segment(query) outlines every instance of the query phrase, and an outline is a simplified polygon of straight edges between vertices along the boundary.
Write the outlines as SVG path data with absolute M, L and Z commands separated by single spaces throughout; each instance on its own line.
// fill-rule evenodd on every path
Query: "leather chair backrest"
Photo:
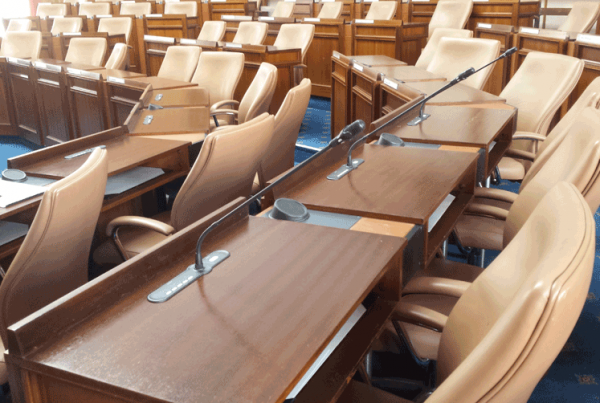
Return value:
M 63 16 L 67 15 L 67 8 L 66 4 L 41 3 L 39 3 L 37 8 L 36 15 L 41 18 L 51 16 Z
M 299 85 L 293 88 L 288 92 L 275 117 L 275 123 L 273 136 L 269 146 L 261 162 L 258 173 L 261 189 L 265 186 L 267 182 L 294 166 L 294 156 L 295 146 L 300 128 L 309 103 L 311 92 L 311 81 L 305 77 Z
M 320 11 L 317 18 L 326 19 L 336 19 L 340 18 L 343 10 L 343 1 L 335 1 L 331 2 L 323 3 Z
M 237 198 L 241 196 L 249 197 L 255 175 L 262 157 L 270 142 L 273 132 L 274 120 L 273 116 L 266 113 L 248 122 L 211 133 L 205 139 L 198 157 L 175 199 L 171 214 L 171 225 L 178 231 Z
M 261 114 L 269 111 L 270 106 L 277 82 L 277 68 L 271 64 L 262 62 L 254 78 L 245 93 L 239 105 L 238 112 L 238 123 L 246 122 L 253 119 Z
M 429 24 L 429 38 L 437 28 L 446 28 L 463 29 L 465 26 L 471 14 L 473 6 L 473 0 L 459 1 L 451 1 L 447 1 L 439 2 L 436 7 Z
M 368 12 L 365 19 L 370 20 L 391 20 L 394 16 L 396 12 L 397 8 L 397 1 L 378 1 L 372 3 Z
M 6 32 L 0 47 L 0 56 L 6 56 L 20 58 L 29 58 L 34 60 L 39 58 L 42 44 L 42 33 L 38 31 L 29 31 L 25 32 Z
M 279 18 L 291 18 L 294 12 L 295 2 L 288 2 L 281 0 L 276 3 L 276 4 L 275 8 L 272 14 L 272 17 Z
M 489 63 L 499 56 L 501 46 L 499 41 L 488 39 L 471 38 L 467 39 L 463 38 L 442 38 L 439 42 L 438 48 L 427 69 L 428 72 L 443 76 L 450 80 L 471 67 L 477 68 Z M 470 86 L 476 89 L 481 90 L 488 80 L 494 66 L 492 65 L 463 81 L 462 84 Z
M 529 52 L 520 67 L 501 93 L 500 97 L 506 99 L 506 103 L 518 108 L 517 131 L 527 131 L 546 135 L 550 123 L 555 113 L 569 95 L 578 82 L 584 67 L 584 61 L 573 57 L 563 55 L 538 52 Z
M 282 24 L 278 34 L 274 43 L 274 46 L 280 48 L 300 48 L 303 61 L 309 47 L 312 42 L 314 36 L 315 28 L 314 24 Z
M 429 65 L 436 52 L 441 38 L 473 38 L 473 31 L 462 29 L 442 28 L 438 28 L 431 36 L 422 51 L 420 56 L 415 64 L 415 66 L 426 70 Z
M 559 26 L 558 30 L 567 32 L 588 33 L 600 15 L 600 2 L 596 1 L 580 1 L 573 3 L 571 11 L 569 13 L 565 22 Z
M 226 29 L 226 21 L 205 21 L 197 39 L 207 41 L 222 41 L 225 35 Z
M 78 17 L 66 17 L 62 18 L 58 18 L 54 19 L 53 24 L 51 30 L 51 35 L 57 35 L 61 33 L 81 32 L 83 24 L 82 18 Z
M 31 20 L 27 19 L 11 19 L 7 27 L 5 32 L 26 32 L 31 30 L 32 22 Z
M 135 15 L 136 17 L 140 17 L 151 13 L 151 2 L 121 2 L 120 15 Z
M 594 178 L 595 173 L 600 163 L 600 111 L 594 108 L 586 108 L 579 114 L 576 122 L 571 126 L 567 135 L 554 152 L 522 191 L 512 205 L 508 213 L 504 230 L 503 244 L 508 245 L 518 232 L 544 195 L 558 182 L 564 181 L 574 184 L 579 191 L 583 192 Z
M 106 63 L 105 68 L 109 69 L 124 70 L 126 66 L 128 59 L 128 45 L 122 43 L 118 43 L 114 45 L 114 46 L 110 56 Z
M 7 328 L 11 325 L 52 302 L 87 282 L 88 278 L 88 262 L 91 244 L 102 205 L 106 185 L 108 165 L 106 150 L 97 149 L 87 159 L 80 168 L 67 177 L 48 186 L 43 196 L 35 217 L 25 238 L 0 286 L 0 333 L 5 346 L 7 342 Z
M 600 106 L 600 76 L 590 83 L 586 89 L 565 115 L 547 136 L 545 141 L 540 142 L 535 158 L 535 161 L 527 172 L 521 183 L 520 190 L 524 188 L 531 179 L 536 175 L 539 170 L 546 162 L 560 144 L 568 132 L 574 122 L 576 122 L 580 114 L 585 108 L 590 107 L 598 109 Z
M 195 83 L 209 91 L 211 104 L 226 100 L 233 100 L 235 90 L 243 72 L 245 57 L 243 53 L 239 52 L 211 52 L 207 51 L 201 53 L 195 73 L 191 80 L 192 83 Z
M 111 5 L 109 2 L 95 3 L 89 2 L 80 3 L 79 10 L 79 15 L 82 16 L 92 17 L 96 15 L 108 15 L 112 14 L 111 9 Z
M 196 46 L 170 46 L 167 50 L 164 59 L 157 75 L 159 77 L 189 82 L 196 69 L 201 52 L 201 48 Z
M 239 24 L 237 33 L 232 41 L 234 43 L 254 45 L 262 45 L 267 36 L 268 24 L 263 22 L 256 22 L 244 21 Z
M 164 7 L 164 14 L 184 14 L 188 17 L 197 17 L 198 10 L 197 9 L 197 3 L 194 1 L 183 1 L 185 2 L 166 3 Z
M 105 38 L 72 38 L 71 40 L 65 57 L 65 61 L 73 63 L 86 64 L 96 66 L 101 66 L 104 61 L 107 49 L 107 42 Z
M 124 34 L 126 39 L 126 43 L 129 43 L 129 39 L 132 32 L 133 23 L 131 18 L 127 17 L 115 17 L 113 18 L 101 18 L 98 23 L 97 32 L 105 32 L 112 35 Z
M 571 184 L 559 183 L 545 196 L 517 236 L 463 294 L 450 313 L 441 336 L 437 364 L 438 389 L 427 399 L 427 403 L 454 402 L 468 403 L 483 402 L 498 402 L 525 403 L 535 387 L 563 347 L 573 329 L 585 302 L 592 276 L 595 247 L 595 233 L 593 216 L 578 190 Z

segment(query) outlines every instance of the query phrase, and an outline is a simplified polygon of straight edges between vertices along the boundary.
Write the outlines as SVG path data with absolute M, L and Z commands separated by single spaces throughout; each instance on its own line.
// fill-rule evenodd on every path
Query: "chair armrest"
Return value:
M 541 141 L 545 141 L 546 137 L 538 133 L 530 132 L 518 131 L 513 135 L 512 139 L 515 140 L 528 140 Z
M 479 198 L 492 199 L 509 203 L 513 203 L 517 199 L 518 195 L 512 192 L 500 189 L 488 188 L 476 187 L 474 193 L 474 198 Z
M 403 295 L 414 294 L 429 294 L 442 295 L 459 298 L 461 297 L 471 284 L 471 283 L 463 281 L 437 277 L 417 277 L 410 280 L 407 285 L 403 288 L 402 293 Z
M 222 115 L 229 115 L 237 117 L 239 113 L 237 110 L 229 109 L 218 109 L 210 112 L 210 116 L 212 117 Z
M 505 221 L 508 215 L 508 211 L 498 207 L 481 204 L 475 203 L 470 203 L 465 210 L 465 214 L 471 215 L 486 216 Z
M 448 317 L 434 310 L 421 306 L 413 304 L 399 302 L 392 314 L 391 320 L 404 322 L 431 329 L 437 332 L 442 332 L 446 324 Z
M 505 156 L 528 161 L 533 162 L 535 158 L 535 154 L 532 152 L 530 152 L 522 150 L 510 148 L 506 150 Z
M 212 112 L 217 110 L 221 108 L 226 105 L 231 105 L 233 109 L 239 107 L 239 102 L 234 100 L 224 100 L 216 103 L 211 106 L 210 111 Z
M 166 235 L 172 235 L 176 230 L 171 226 L 160 221 L 149 218 L 136 216 L 121 216 L 111 221 L 106 228 L 106 234 L 109 236 L 114 236 L 120 227 L 124 227 L 124 226 L 145 228 Z

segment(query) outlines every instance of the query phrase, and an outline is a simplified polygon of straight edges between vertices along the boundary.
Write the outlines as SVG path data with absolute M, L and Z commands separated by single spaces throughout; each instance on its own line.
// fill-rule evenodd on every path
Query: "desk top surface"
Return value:
M 358 56 L 347 56 L 348 58 L 357 62 L 367 67 L 392 66 L 406 66 L 406 63 L 392 58 L 387 56 L 381 55 L 360 55 Z
M 105 80 L 109 77 L 128 79 L 132 78 L 145 77 L 145 74 L 131 71 L 127 71 L 114 69 L 103 69 L 93 71 L 102 75 Z
M 365 162 L 338 181 L 328 180 L 327 176 L 346 162 L 345 158 L 336 160 L 310 173 L 304 181 L 289 190 L 279 193 L 274 188 L 275 198 L 285 197 L 296 200 L 313 209 L 418 224 L 423 224 L 455 187 L 468 169 L 473 165 L 477 158 L 477 154 L 417 148 L 389 147 L 368 144 L 353 151 L 353 159 L 362 158 Z
M 189 87 L 194 87 L 198 84 L 188 82 L 153 76 L 151 77 L 138 77 L 131 79 L 134 81 L 151 84 L 154 90 L 163 89 L 169 89 Z
M 170 402 L 281 402 L 345 321 L 388 269 L 397 268 L 406 239 L 254 217 L 239 221 L 217 236 L 209 236 L 203 250 L 207 253 L 221 248 L 231 252 L 230 257 L 165 303 L 153 304 L 146 300 L 148 294 L 193 263 L 195 241 L 199 232 L 188 228 L 142 259 L 134 259 L 81 288 L 63 305 L 55 303 L 46 308 L 71 309 L 76 312 L 70 319 L 45 324 L 62 333 L 59 338 L 40 335 L 48 343 L 32 350 L 26 359 L 44 366 L 66 371 L 63 376 L 77 375 L 96 382 L 125 389 L 136 394 L 130 397 L 150 396 Z M 110 294 L 92 302 L 89 295 L 99 292 L 103 286 Z M 35 325 L 36 315 L 44 323 L 43 313 L 39 312 L 27 318 Z
M 393 78 L 404 82 L 427 81 L 446 81 L 446 78 L 436 74 L 431 73 L 426 70 L 412 66 L 379 66 L 374 69 L 379 73 L 383 73 L 387 78 Z
M 473 104 L 496 103 L 505 103 L 506 100 L 495 95 L 459 83 L 428 101 L 429 105 L 442 105 Z M 447 84 L 447 82 L 433 81 L 424 81 L 420 82 L 413 82 L 405 84 L 419 91 L 426 95 L 426 96 L 433 93 Z
M 146 109 L 139 112 L 139 116 L 135 115 L 131 125 L 129 127 L 130 135 L 170 134 L 197 133 L 207 133 L 210 129 L 210 120 L 208 107 L 204 106 L 192 107 L 173 108 L 153 110 Z M 152 121 L 146 125 L 145 121 L 148 116 L 152 116 Z
M 149 92 L 147 97 L 143 101 L 144 107 L 148 107 L 150 103 L 161 106 L 166 107 L 202 106 L 209 106 L 209 93 L 206 88 L 196 87 L 166 90 L 153 90 Z

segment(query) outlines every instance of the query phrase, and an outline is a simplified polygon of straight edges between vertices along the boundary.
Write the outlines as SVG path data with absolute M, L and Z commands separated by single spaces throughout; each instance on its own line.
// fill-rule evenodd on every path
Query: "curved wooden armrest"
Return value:
M 445 326 L 448 318 L 447 316 L 428 308 L 414 304 L 399 302 L 391 316 L 392 321 L 400 321 L 431 329 L 436 331 L 441 332 Z
M 233 109 L 239 107 L 239 102 L 234 100 L 224 100 L 216 103 L 211 106 L 210 111 L 212 112 L 220 109 L 224 106 L 227 105 L 231 105 Z
M 410 280 L 407 285 L 403 288 L 402 293 L 403 295 L 414 294 L 429 294 L 442 295 L 459 298 L 461 297 L 471 284 L 471 283 L 463 281 L 437 277 L 417 277 Z
M 509 203 L 513 203 L 517 199 L 518 195 L 515 193 L 500 189 L 488 188 L 476 187 L 474 193 L 475 198 L 480 198 L 491 199 L 505 202 Z
M 541 141 L 545 141 L 546 137 L 538 133 L 530 132 L 518 131 L 513 135 L 512 139 L 515 140 L 528 140 Z
M 535 158 L 535 154 L 534 153 L 522 150 L 508 148 L 506 152 L 505 156 L 528 161 L 533 162 Z
M 145 228 L 166 235 L 171 235 L 176 231 L 172 226 L 157 220 L 149 218 L 136 216 L 121 216 L 111 221 L 106 228 L 106 234 L 109 236 L 114 236 L 120 227 L 124 227 L 124 226 Z
M 498 207 L 481 204 L 475 203 L 471 203 L 466 207 L 465 214 L 471 215 L 486 216 L 497 219 L 505 221 L 507 217 L 508 211 Z

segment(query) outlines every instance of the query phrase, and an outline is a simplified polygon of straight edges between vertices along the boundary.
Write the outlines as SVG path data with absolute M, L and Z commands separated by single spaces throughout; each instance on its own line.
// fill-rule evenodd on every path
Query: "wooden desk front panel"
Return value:
M 520 33 L 516 35 L 514 46 L 518 48 L 517 53 L 512 56 L 511 78 L 515 74 L 518 69 L 529 52 L 534 51 L 549 53 L 566 55 L 568 40 L 564 40 L 555 38 L 551 38 L 538 35 L 533 35 Z
M 106 89 L 110 112 L 111 126 L 116 127 L 124 125 L 125 121 L 144 92 L 145 88 L 141 86 L 140 87 L 136 87 L 107 82 Z
M 10 81 L 8 77 L 7 63 L 5 58 L 0 58 L 0 133 L 4 135 L 15 135 L 15 123 L 14 119 L 15 113 L 13 109 L 13 101 L 10 89 Z
M 144 17 L 144 34 L 147 35 L 160 36 L 176 38 L 185 38 L 196 39 L 196 27 L 197 29 L 196 17 L 187 17 L 184 15 L 164 15 L 161 17 L 152 18 Z
M 157 76 L 167 51 L 168 47 L 176 45 L 173 43 L 167 43 L 159 41 L 149 40 L 144 40 L 145 56 L 146 63 L 145 74 L 150 77 Z
M 366 74 L 353 67 L 350 72 L 351 98 L 351 105 L 350 122 L 360 119 L 364 121 L 368 128 L 373 121 L 379 118 L 379 101 L 378 92 L 381 82 L 377 73 L 371 74 Z
M 69 89 L 69 102 L 71 106 L 71 117 L 73 122 L 75 137 L 77 138 L 86 136 L 106 130 L 110 128 L 107 102 L 104 92 L 104 84 L 101 78 L 98 80 L 67 74 L 67 82 Z
M 584 60 L 584 69 L 578 83 L 572 92 L 569 98 L 569 108 L 573 105 L 593 80 L 600 76 L 600 45 L 577 42 L 574 43 L 573 56 L 578 58 Z
M 510 59 L 502 59 L 495 64 L 489 79 L 483 89 L 485 91 L 495 95 L 499 95 L 508 82 L 511 75 L 511 62 L 513 55 Z M 512 47 L 513 43 L 513 35 L 511 31 L 490 29 L 476 28 L 474 32 L 474 37 L 476 38 L 491 39 L 500 41 L 501 45 L 501 53 Z
M 13 101 L 16 123 L 17 134 L 38 145 L 44 145 L 43 137 L 40 129 L 39 112 L 36 97 L 34 84 L 30 77 L 32 71 L 31 66 L 18 65 L 11 63 L 7 63 L 8 78 L 10 85 L 10 89 L 13 97 Z
M 58 72 L 40 68 L 34 67 L 32 77 L 35 83 L 37 100 L 40 112 L 41 129 L 44 139 L 46 145 L 52 145 L 67 141 L 75 138 L 71 119 L 70 106 L 68 98 L 68 89 L 65 75 L 62 71 Z
M 317 17 L 313 13 L 313 0 L 296 0 L 294 8 L 292 17 L 300 19 L 313 17 L 313 16 Z
M 49 33 L 42 33 L 42 45 L 40 54 L 40 58 L 45 59 L 51 59 L 55 58 L 54 55 L 53 50 L 52 35 Z
M 325 22 L 323 21 L 314 23 L 315 27 L 315 32 L 313 40 L 306 54 L 307 75 L 312 84 L 312 95 L 327 97 L 331 97 L 332 88 L 331 87 L 331 58 L 334 50 L 343 54 L 343 44 L 344 22 L 331 20 L 331 22 Z
M 238 24 L 243 21 L 232 20 L 228 20 L 230 19 L 224 21 L 226 21 L 226 30 L 225 35 L 223 39 L 226 42 L 232 42 L 237 32 L 239 26 L 240 25 Z
M 332 56 L 330 62 L 332 67 L 331 82 L 331 137 L 334 138 L 346 125 L 350 118 L 350 68 L 347 64 L 334 56 Z
M 209 5 L 209 10 L 210 20 L 216 21 L 220 21 L 223 15 L 238 15 L 243 16 L 248 15 L 249 8 L 247 0 L 228 0 L 225 2 L 213 2 L 209 0 L 208 7 Z
M 408 24 L 402 25 L 377 21 L 373 24 L 353 24 L 352 39 L 352 51 L 354 55 L 383 55 L 414 65 L 420 55 L 422 49 L 425 45 L 428 34 L 428 26 L 425 24 Z

